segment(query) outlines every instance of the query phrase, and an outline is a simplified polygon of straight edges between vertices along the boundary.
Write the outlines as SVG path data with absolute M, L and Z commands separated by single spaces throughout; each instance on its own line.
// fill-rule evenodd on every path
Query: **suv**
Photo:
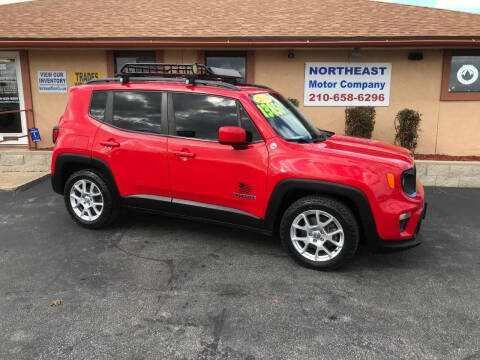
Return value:
M 414 162 L 407 150 L 384 142 L 344 136 L 316 129 L 293 104 L 272 89 L 258 85 L 236 84 L 241 74 L 235 71 L 198 65 L 146 64 L 126 64 L 118 78 L 98 80 L 70 88 L 69 104 L 53 132 L 55 144 L 51 169 L 53 190 L 64 196 L 66 207 L 75 221 L 87 228 L 99 228 L 110 224 L 118 215 L 120 206 L 147 210 L 180 217 L 202 219 L 279 236 L 284 246 L 301 264 L 320 269 L 333 269 L 344 263 L 354 255 L 361 237 L 373 248 L 408 248 L 419 244 L 418 232 L 425 213 L 424 190 L 416 176 Z

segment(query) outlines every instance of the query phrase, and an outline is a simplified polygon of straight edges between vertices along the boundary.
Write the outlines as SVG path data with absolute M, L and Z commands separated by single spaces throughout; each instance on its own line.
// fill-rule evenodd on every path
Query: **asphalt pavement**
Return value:
M 116 224 L 106 230 L 86 230 L 73 223 L 64 206 L 62 197 L 52 192 L 48 180 L 19 192 L 0 192 L 0 359 L 335 359 L 480 359 L 480 189 L 426 188 L 430 208 L 422 229 L 423 245 L 406 251 L 374 254 L 362 247 L 351 264 L 335 272 L 321 272 L 301 267 L 286 254 L 276 240 L 262 235 L 214 225 L 134 212 L 125 212 Z M 59 306 L 49 306 L 54 300 L 64 300 Z

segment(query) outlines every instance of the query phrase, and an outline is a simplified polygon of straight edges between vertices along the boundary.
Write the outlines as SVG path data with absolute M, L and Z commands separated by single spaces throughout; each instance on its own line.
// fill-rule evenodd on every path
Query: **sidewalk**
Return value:
M 37 172 L 0 172 L 0 190 L 15 190 L 27 184 L 39 179 L 49 174 L 49 171 L 41 171 Z
M 32 183 L 50 173 L 50 167 L 52 151 L 32 151 L 21 149 L 0 149 L 0 190 L 15 190 L 27 184 Z

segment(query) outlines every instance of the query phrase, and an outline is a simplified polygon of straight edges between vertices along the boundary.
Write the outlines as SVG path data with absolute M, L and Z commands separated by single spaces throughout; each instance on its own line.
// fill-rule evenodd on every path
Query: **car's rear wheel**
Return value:
M 90 170 L 81 170 L 71 175 L 65 184 L 64 195 L 65 204 L 70 214 L 74 220 L 83 226 L 89 228 L 100 228 L 109 225 L 116 218 L 118 213 L 113 193 L 100 175 Z
M 349 260 L 354 254 L 358 246 L 358 225 L 352 212 L 344 203 L 332 198 L 314 195 L 301 198 L 288 207 L 282 218 L 280 226 L 280 235 L 283 244 L 298 262 L 306 266 L 324 270 L 337 268 Z

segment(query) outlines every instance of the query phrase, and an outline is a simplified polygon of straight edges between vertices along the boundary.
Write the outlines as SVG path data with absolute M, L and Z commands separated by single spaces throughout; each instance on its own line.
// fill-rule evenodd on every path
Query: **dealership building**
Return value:
M 12 148 L 47 149 L 52 147 L 51 130 L 64 111 L 68 100 L 68 88 L 98 77 L 113 77 L 126 62 L 197 63 L 239 69 L 246 82 L 266 85 L 282 93 L 285 97 L 297 99 L 301 110 L 318 128 L 344 133 L 346 106 L 375 106 L 377 115 L 373 138 L 393 143 L 395 134 L 394 119 L 397 112 L 405 108 L 415 109 L 422 114 L 421 129 L 417 152 L 423 154 L 442 154 L 455 156 L 480 155 L 480 15 L 365 0 L 284 1 L 220 1 L 108 0 L 100 1 L 34 0 L 0 6 L 0 146 Z M 41 141 L 35 142 L 27 135 L 32 127 L 39 130 Z

